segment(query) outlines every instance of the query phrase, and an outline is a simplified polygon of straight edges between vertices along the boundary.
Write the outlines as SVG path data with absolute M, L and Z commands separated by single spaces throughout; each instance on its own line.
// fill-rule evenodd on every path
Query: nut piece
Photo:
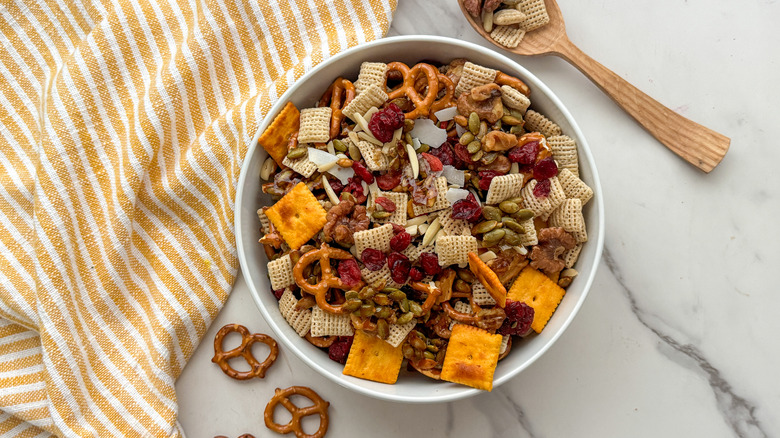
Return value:
M 464 0 L 464 6 L 467 11 L 474 17 L 479 17 L 481 13 L 481 6 L 482 0 Z
M 489 131 L 482 140 L 482 146 L 484 150 L 489 152 L 496 151 L 506 151 L 518 145 L 518 138 L 513 134 L 507 133 L 500 131 Z
M 354 244 L 353 233 L 360 231 L 367 230 L 370 222 L 364 205 L 356 205 L 352 199 L 345 199 L 340 202 L 329 210 L 327 214 L 327 221 L 323 229 L 323 233 L 326 241 L 333 241 L 345 247 L 348 247 Z
M 538 232 L 538 244 L 534 246 L 530 254 L 531 262 L 531 266 L 548 274 L 554 274 L 560 272 L 565 266 L 565 262 L 561 257 L 565 252 L 571 249 L 576 245 L 576 241 L 573 236 L 560 227 L 551 227 L 542 229 Z
M 494 83 L 488 84 L 472 88 L 469 92 L 462 93 L 458 99 L 457 105 L 458 111 L 461 115 L 467 116 L 475 111 L 481 120 L 485 120 L 491 124 L 496 123 L 503 115 L 503 106 L 501 96 L 500 87 Z

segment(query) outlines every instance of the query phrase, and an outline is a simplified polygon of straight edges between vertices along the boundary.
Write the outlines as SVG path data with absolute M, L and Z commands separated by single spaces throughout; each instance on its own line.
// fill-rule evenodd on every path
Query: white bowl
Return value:
M 299 108 L 313 107 L 334 78 L 341 76 L 355 80 L 363 61 L 383 62 L 400 61 L 412 65 L 423 60 L 445 62 L 461 57 L 520 78 L 531 88 L 532 107 L 560 125 L 564 133 L 575 139 L 579 147 L 581 177 L 593 190 L 595 195 L 584 210 L 589 236 L 575 267 L 579 272 L 556 311 L 542 332 L 514 344 L 510 355 L 499 363 L 494 376 L 494 387 L 501 385 L 529 366 L 553 345 L 572 321 L 585 299 L 594 277 L 602 251 L 604 230 L 602 196 L 595 165 L 585 138 L 567 109 L 546 85 L 524 68 L 508 58 L 481 46 L 453 39 L 433 36 L 402 36 L 382 39 L 353 48 L 328 59 L 307 73 L 288 90 L 270 110 L 252 141 L 243 165 L 237 189 L 235 218 L 238 255 L 243 273 L 257 305 L 284 348 L 292 352 L 316 371 L 340 385 L 371 397 L 398 402 L 425 403 L 450 401 L 477 394 L 479 390 L 461 385 L 430 379 L 419 374 L 402 371 L 396 384 L 389 385 L 342 375 L 343 365 L 329 359 L 327 354 L 296 334 L 279 312 L 277 301 L 272 293 L 266 267 L 267 258 L 258 240 L 261 236 L 256 211 L 262 205 L 270 205 L 270 198 L 262 193 L 259 176 L 261 166 L 268 154 L 256 144 L 258 137 L 287 102 L 291 101 Z

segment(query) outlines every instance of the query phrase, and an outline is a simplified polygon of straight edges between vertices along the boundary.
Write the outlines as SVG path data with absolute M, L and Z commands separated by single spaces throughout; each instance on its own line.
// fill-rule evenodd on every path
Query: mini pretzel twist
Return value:
M 527 85 L 521 80 L 517 78 L 498 71 L 496 75 L 495 82 L 499 85 L 507 85 L 519 91 L 524 95 L 529 96 L 531 91 Z
M 314 296 L 319 307 L 328 312 L 334 314 L 343 314 L 347 312 L 343 307 L 343 303 L 335 305 L 328 303 L 326 295 L 331 288 L 335 288 L 343 290 L 359 290 L 365 283 L 361 280 L 357 284 L 350 286 L 345 283 L 333 274 L 333 270 L 330 264 L 330 259 L 344 260 L 353 259 L 353 256 L 347 251 L 331 247 L 324 243 L 320 249 L 315 249 L 308 252 L 301 256 L 293 269 L 293 275 L 298 286 L 304 291 Z M 306 267 L 318 260 L 320 261 L 321 275 L 321 281 L 313 285 L 309 283 L 304 277 L 303 273 Z
M 443 86 L 445 94 L 431 105 L 430 113 L 434 114 L 440 110 L 457 105 L 453 101 L 455 86 L 452 80 L 447 76 L 440 73 L 437 75 L 440 92 Z
M 297 438 L 322 438 L 327 431 L 329 422 L 328 411 L 329 403 L 321 398 L 318 394 L 308 387 L 297 386 L 293 386 L 283 390 L 277 388 L 274 395 L 266 407 L 264 413 L 264 418 L 266 427 L 280 434 L 285 434 L 293 432 Z M 307 434 L 303 432 L 301 421 L 303 417 L 317 414 L 320 418 L 320 422 L 319 427 L 315 433 L 311 434 Z M 287 424 L 283 425 L 277 424 L 274 420 L 274 410 L 279 403 L 291 413 L 292 419 Z M 297 407 L 288 397 L 296 394 L 309 398 L 315 404 L 302 408 Z
M 345 106 L 353 100 L 356 94 L 354 84 L 349 80 L 339 77 L 333 82 L 322 96 L 316 107 L 322 107 L 329 106 L 331 109 L 331 119 L 329 135 L 331 139 L 336 137 L 341 131 L 341 124 L 345 117 L 342 111 Z
M 305 335 L 305 339 L 313 345 L 320 348 L 327 348 L 331 346 L 336 340 L 338 336 L 316 337 L 312 336 L 310 332 Z
M 410 281 L 409 284 L 414 290 L 427 294 L 427 298 L 421 306 L 422 308 L 423 314 L 427 313 L 432 307 L 435 304 L 436 300 L 441 293 L 441 290 L 438 288 L 422 282 L 416 281 Z
M 386 87 L 387 77 L 395 71 L 400 72 L 403 78 L 403 84 L 388 93 L 388 99 L 390 100 L 406 96 L 414 105 L 415 109 L 405 114 L 405 119 L 414 119 L 428 116 L 439 92 L 439 75 L 438 71 L 434 66 L 424 63 L 420 63 L 410 68 L 405 64 L 401 62 L 392 62 L 388 64 L 385 82 Z M 427 92 L 423 98 L 417 90 L 417 82 L 422 73 L 427 80 Z
M 479 320 L 480 320 L 475 311 L 473 314 L 468 314 L 455 310 L 448 301 L 441 304 L 442 308 L 447 315 L 452 319 L 461 323 L 472 325 L 476 325 Z
M 258 333 L 250 334 L 247 328 L 238 324 L 228 324 L 221 328 L 216 335 L 214 342 L 215 354 L 211 361 L 218 364 L 224 373 L 230 377 L 239 380 L 247 380 L 254 377 L 263 378 L 267 369 L 274 363 L 278 356 L 279 352 L 277 343 L 274 339 L 267 335 Z M 224 337 L 231 332 L 236 332 L 240 333 L 242 337 L 242 341 L 240 345 L 232 350 L 226 351 L 222 351 Z M 251 351 L 251 346 L 256 342 L 260 342 L 269 346 L 270 350 L 269 354 L 263 362 L 259 362 L 253 355 Z M 250 366 L 251 370 L 242 372 L 235 370 L 228 364 L 228 360 L 239 356 L 243 357 Z

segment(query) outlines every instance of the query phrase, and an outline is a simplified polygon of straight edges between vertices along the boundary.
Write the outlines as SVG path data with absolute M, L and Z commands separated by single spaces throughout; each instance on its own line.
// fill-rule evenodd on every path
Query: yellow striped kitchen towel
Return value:
M 346 48 L 381 37 L 387 32 L 397 0 L 3 0 L 0 4 L 0 332 L 0 436 L 180 436 L 174 382 L 226 300 L 238 269 L 233 230 L 235 185 L 245 152 L 262 117 L 289 85 L 314 65 Z

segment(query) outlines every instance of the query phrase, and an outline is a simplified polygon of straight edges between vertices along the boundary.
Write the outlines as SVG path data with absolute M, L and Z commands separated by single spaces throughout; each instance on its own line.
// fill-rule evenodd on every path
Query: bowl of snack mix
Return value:
M 509 58 L 472 43 L 436 36 L 406 36 L 380 39 L 338 54 L 311 70 L 285 92 L 263 121 L 244 161 L 236 198 L 236 231 L 240 265 L 255 301 L 283 347 L 330 380 L 360 393 L 385 400 L 421 403 L 450 401 L 493 389 L 529 366 L 561 336 L 580 308 L 592 283 L 603 246 L 603 207 L 595 163 L 583 135 L 564 105 L 540 80 Z

